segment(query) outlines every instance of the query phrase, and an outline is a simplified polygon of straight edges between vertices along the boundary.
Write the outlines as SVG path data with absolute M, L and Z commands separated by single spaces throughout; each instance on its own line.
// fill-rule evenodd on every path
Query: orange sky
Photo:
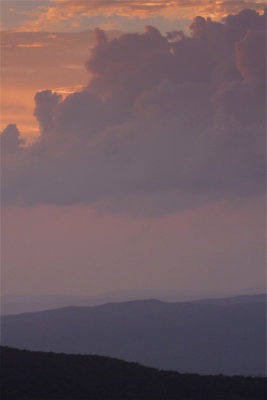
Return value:
M 88 77 L 84 67 L 84 63 L 88 55 L 88 44 L 92 39 L 92 33 L 82 34 L 74 33 L 69 36 L 68 34 L 61 34 L 53 35 L 40 33 L 36 34 L 30 33 L 4 32 L 2 35 L 2 41 L 3 45 L 2 52 L 2 109 L 1 128 L 15 120 L 23 135 L 30 136 L 38 134 L 38 127 L 35 119 L 33 115 L 35 93 L 40 90 L 47 89 L 55 90 L 63 94 L 76 90 L 80 86 L 87 83 Z

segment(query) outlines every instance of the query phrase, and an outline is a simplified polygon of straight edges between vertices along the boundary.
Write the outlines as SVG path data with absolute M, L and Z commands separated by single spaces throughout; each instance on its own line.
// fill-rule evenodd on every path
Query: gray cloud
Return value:
M 265 156 L 265 33 L 265 16 L 260 16 L 253 10 L 244 10 L 240 14 L 227 17 L 222 24 L 197 16 L 191 26 L 192 36 L 188 37 L 180 32 L 165 36 L 153 27 L 147 27 L 143 34 L 127 34 L 109 41 L 104 31 L 95 30 L 95 45 L 86 66 L 92 78 L 83 91 L 72 94 L 63 100 L 58 94 L 47 91 L 37 93 L 35 115 L 40 125 L 40 139 L 29 147 L 23 147 L 15 126 L 7 127 L 2 135 L 3 167 L 2 204 L 32 205 L 44 203 L 60 204 L 91 203 L 100 209 L 116 212 L 138 212 L 159 214 L 196 205 L 213 199 L 257 195 L 264 192 Z

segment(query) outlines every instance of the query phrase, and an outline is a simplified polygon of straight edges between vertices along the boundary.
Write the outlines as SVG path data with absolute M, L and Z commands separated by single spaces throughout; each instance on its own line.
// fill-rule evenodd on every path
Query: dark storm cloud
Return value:
M 180 32 L 163 35 L 154 27 L 147 27 L 143 34 L 126 34 L 117 39 L 109 40 L 103 31 L 96 29 L 95 34 L 95 45 L 86 66 L 92 78 L 84 90 L 70 95 L 64 100 L 58 95 L 49 91 L 37 93 L 35 114 L 40 124 L 40 139 L 30 147 L 20 147 L 18 134 L 14 127 L 6 129 L 3 133 L 2 148 L 5 155 L 3 166 L 3 204 L 17 204 L 30 205 L 43 203 L 66 204 L 93 202 L 98 207 L 116 212 L 116 207 L 134 212 L 147 212 L 149 203 L 156 214 L 194 205 L 215 198 L 228 198 L 258 194 L 264 191 L 265 155 L 265 16 L 259 16 L 255 11 L 244 10 L 239 15 L 228 16 L 222 24 L 197 16 L 191 26 L 192 36 L 188 37 Z M 9 161 L 12 146 L 19 151 L 15 160 Z

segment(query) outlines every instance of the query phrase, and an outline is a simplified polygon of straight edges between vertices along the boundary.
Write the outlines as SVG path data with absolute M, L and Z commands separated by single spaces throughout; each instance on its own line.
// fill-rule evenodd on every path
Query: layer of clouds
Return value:
M 184 22 L 190 20 L 196 15 L 200 15 L 218 20 L 229 14 L 236 14 L 245 8 L 251 8 L 261 13 L 266 4 L 266 0 L 242 0 L 234 1 L 224 0 L 220 1 L 210 0 L 126 0 L 40 0 L 37 2 L 25 2 L 28 4 L 18 6 L 13 0 L 9 0 L 10 5 L 3 8 L 6 23 L 7 25 L 9 20 L 18 24 L 21 31 L 64 31 L 75 30 L 83 28 L 86 24 L 92 26 L 101 26 L 107 29 L 123 29 L 128 26 L 128 29 L 140 30 L 140 26 L 146 24 L 153 25 L 156 21 L 163 31 L 167 27 L 173 27 L 172 21 L 179 21 L 180 29 L 184 26 Z
M 264 192 L 265 174 L 265 17 L 251 10 L 245 10 L 237 15 L 228 16 L 222 24 L 197 16 L 191 26 L 192 36 L 188 37 L 181 32 L 173 32 L 166 36 L 150 26 L 141 34 L 129 34 L 110 40 L 102 30 L 95 29 L 95 45 L 86 66 L 91 78 L 87 87 L 62 99 L 59 95 L 48 90 L 35 94 L 35 114 L 40 126 L 40 138 L 33 146 L 26 147 L 21 143 L 16 126 L 7 126 L 2 135 L 3 162 L 2 195 L 3 204 L 19 205 L 92 203 L 97 208 L 112 212 L 152 213 L 157 215 L 220 198 L 229 199 L 258 195 Z

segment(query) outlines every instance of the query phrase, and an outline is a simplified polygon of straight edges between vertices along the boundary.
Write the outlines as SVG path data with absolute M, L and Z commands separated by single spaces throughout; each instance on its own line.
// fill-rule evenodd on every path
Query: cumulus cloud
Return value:
M 2 145 L 5 151 L 4 155 L 11 153 L 13 153 L 22 150 L 19 148 L 25 144 L 25 140 L 20 137 L 20 133 L 15 124 L 9 124 L 3 131 L 1 137 L 1 139 Z
M 261 194 L 264 190 L 265 158 L 265 73 L 265 17 L 251 10 L 245 10 L 237 15 L 227 17 L 222 24 L 199 16 L 195 18 L 190 28 L 193 35 L 187 36 L 180 32 L 163 35 L 153 27 L 147 27 L 143 34 L 126 34 L 111 40 L 98 28 L 95 32 L 95 45 L 86 66 L 91 78 L 87 87 L 62 99 L 58 94 L 47 91 L 37 93 L 35 114 L 40 126 L 40 139 L 30 147 L 20 147 L 18 132 L 9 134 L 11 139 L 6 143 L 7 132 L 3 132 L 2 150 L 6 155 L 3 165 L 3 204 L 31 205 L 43 203 L 61 204 L 92 203 L 98 208 L 112 212 L 138 212 L 160 214 L 220 198 L 227 199 Z M 21 149 L 16 162 L 8 163 L 10 150 Z

